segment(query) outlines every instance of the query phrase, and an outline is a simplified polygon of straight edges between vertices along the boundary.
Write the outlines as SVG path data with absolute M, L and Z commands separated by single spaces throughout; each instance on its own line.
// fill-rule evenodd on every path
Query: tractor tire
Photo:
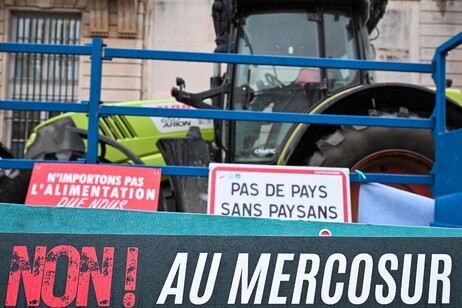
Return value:
M 0 202 L 5 203 L 9 203 L 24 204 L 25 202 L 31 175 L 31 170 L 20 170 L 18 169 L 11 173 L 11 175 L 5 175 L 0 183 Z
M 346 126 L 342 125 L 330 130 L 318 140 L 308 153 L 301 165 L 332 167 L 343 167 L 348 168 L 352 171 L 358 170 L 365 173 L 414 174 L 421 175 L 429 175 L 433 165 L 435 148 L 431 130 L 424 129 L 360 126 Z M 378 110 L 370 110 L 370 115 L 388 117 L 423 118 L 411 112 L 407 108 L 401 107 L 396 113 L 392 113 Z M 425 196 L 432 197 L 430 187 L 421 185 L 413 185 L 395 184 L 390 186 Z M 358 222 L 359 183 L 351 183 L 351 195 L 352 217 L 353 222 Z

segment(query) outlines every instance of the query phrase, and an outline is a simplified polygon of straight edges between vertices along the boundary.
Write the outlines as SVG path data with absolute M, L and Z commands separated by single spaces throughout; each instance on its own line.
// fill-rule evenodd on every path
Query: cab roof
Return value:
M 379 21 L 383 16 L 388 0 L 228 0 L 224 0 L 225 4 L 227 1 L 229 4 L 234 5 L 234 12 L 241 12 L 250 9 L 273 9 L 293 7 L 300 7 L 312 5 L 324 5 L 348 7 L 354 11 L 358 12 L 364 21 L 369 32 L 373 30 Z

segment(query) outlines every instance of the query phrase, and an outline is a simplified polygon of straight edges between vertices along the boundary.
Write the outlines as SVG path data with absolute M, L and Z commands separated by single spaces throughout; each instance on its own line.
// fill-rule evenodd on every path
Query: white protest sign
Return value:
M 246 165 L 232 164 L 210 164 L 209 171 L 209 186 L 208 213 L 215 215 L 288 219 L 297 220 L 327 221 L 336 222 L 351 222 L 351 215 L 349 175 L 349 170 L 344 168 L 297 167 L 287 166 Z

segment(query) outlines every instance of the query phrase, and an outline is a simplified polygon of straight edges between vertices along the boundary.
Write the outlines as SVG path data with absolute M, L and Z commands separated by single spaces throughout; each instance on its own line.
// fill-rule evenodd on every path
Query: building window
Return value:
M 9 63 L 8 98 L 14 100 L 69 102 L 76 102 L 78 98 L 79 57 L 74 55 L 57 55 L 16 53 L 18 54 L 10 54 Z M 80 14 L 44 14 L 17 12 L 12 14 L 11 35 L 11 42 L 47 44 L 64 44 L 71 45 L 80 44 L 81 30 Z M 6 142 L 16 157 L 23 157 L 25 143 L 29 136 L 32 128 L 41 122 L 57 114 L 56 112 L 34 111 L 8 111 L 5 119 L 6 127 Z

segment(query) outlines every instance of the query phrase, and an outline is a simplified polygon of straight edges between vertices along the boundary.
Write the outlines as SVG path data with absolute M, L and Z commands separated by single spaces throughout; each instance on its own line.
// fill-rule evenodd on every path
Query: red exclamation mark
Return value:
M 127 252 L 126 272 L 125 279 L 125 291 L 134 291 L 136 287 L 137 264 L 138 258 L 138 247 L 128 247 Z M 131 292 L 129 292 L 124 295 L 123 302 L 125 308 L 130 308 L 134 306 L 136 301 L 135 294 Z

